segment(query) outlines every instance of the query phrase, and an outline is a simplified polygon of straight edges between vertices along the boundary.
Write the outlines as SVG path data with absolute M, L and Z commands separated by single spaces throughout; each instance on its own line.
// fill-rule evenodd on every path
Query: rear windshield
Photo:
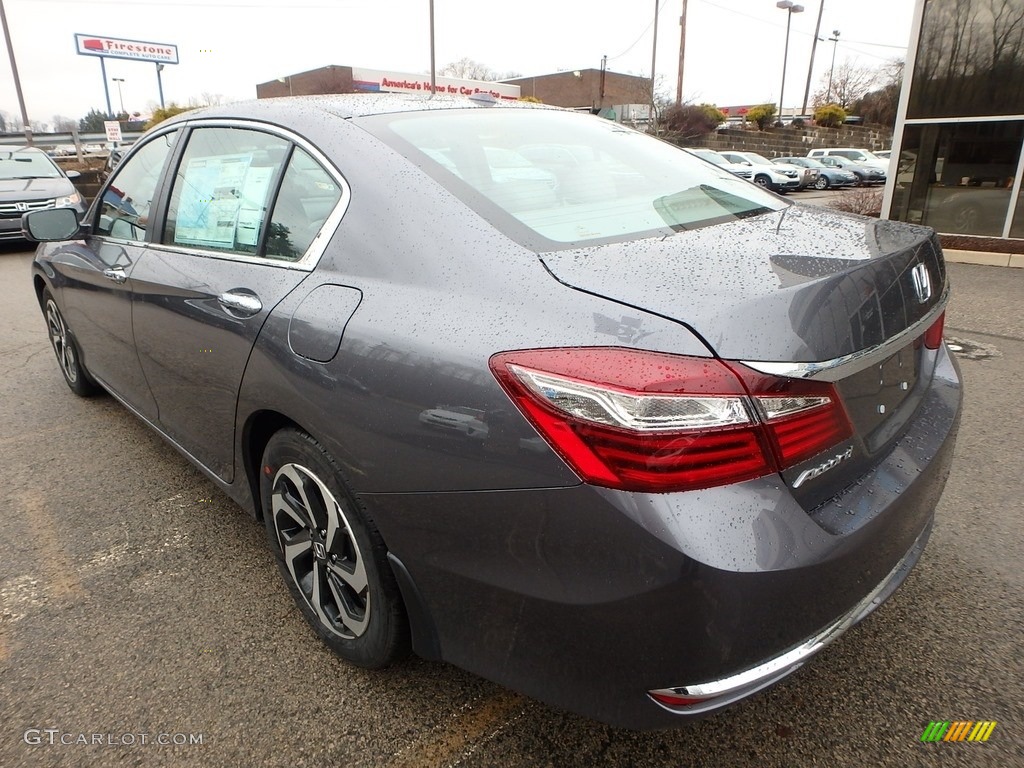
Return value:
M 788 204 L 758 187 L 698 159 L 679 148 L 599 117 L 552 110 L 521 110 L 501 108 L 407 113 L 363 118 L 361 124 L 419 166 L 504 233 L 533 249 L 548 250 L 668 234 L 778 210 Z

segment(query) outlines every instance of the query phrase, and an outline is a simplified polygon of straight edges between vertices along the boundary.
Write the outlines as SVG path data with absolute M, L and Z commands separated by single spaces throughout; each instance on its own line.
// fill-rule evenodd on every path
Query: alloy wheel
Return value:
M 342 507 L 328 488 L 312 471 L 298 464 L 289 463 L 279 467 L 272 484 L 272 519 L 285 564 L 298 589 L 325 629 L 342 638 L 349 639 L 361 636 L 366 631 L 370 617 L 370 596 L 365 562 Z
M 60 312 L 52 298 L 47 301 L 46 308 L 46 317 L 50 340 L 63 373 L 71 386 L 77 382 L 79 373 L 77 357 L 75 353 L 74 345 L 70 340 L 66 325 Z
M 814 184 L 815 189 L 820 190 L 826 190 L 829 186 L 829 181 L 827 177 L 823 176 L 819 176 L 816 180 Z

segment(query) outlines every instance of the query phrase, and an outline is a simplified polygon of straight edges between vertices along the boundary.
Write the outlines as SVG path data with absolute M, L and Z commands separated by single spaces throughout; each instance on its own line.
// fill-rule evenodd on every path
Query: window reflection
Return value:
M 1024 135 L 1024 121 L 950 124 L 916 125 L 906 127 L 899 162 L 892 210 L 894 218 L 928 225 L 944 233 L 1001 236 L 1011 201 L 1011 194 Z
M 925 8 L 908 111 L 909 118 L 1024 114 L 1024 4 L 1019 0 L 927 0 Z

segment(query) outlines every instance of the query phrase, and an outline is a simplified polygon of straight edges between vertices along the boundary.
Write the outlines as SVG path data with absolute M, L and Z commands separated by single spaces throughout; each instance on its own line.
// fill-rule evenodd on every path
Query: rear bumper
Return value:
M 877 586 L 848 611 L 815 634 L 793 648 L 750 669 L 721 679 L 657 690 L 649 692 L 656 704 L 674 715 L 699 715 L 723 708 L 769 686 L 800 668 L 807 660 L 872 612 L 880 605 L 902 584 L 923 552 L 932 528 L 930 522 L 908 552 Z M 694 700 L 691 703 L 658 701 L 658 695 Z
M 407 567 L 443 659 L 540 700 L 617 726 L 636 728 L 668 727 L 739 700 L 793 672 L 823 646 L 879 605 L 904 580 L 923 549 L 950 467 L 960 411 L 960 372 L 944 349 L 913 424 L 883 461 L 823 507 L 833 506 L 851 522 L 835 535 L 817 523 L 823 509 L 810 515 L 799 506 L 776 475 L 721 488 L 674 494 L 633 494 L 585 486 L 560 489 L 412 495 L 384 494 L 363 496 L 389 548 Z M 674 711 L 653 702 L 649 690 L 725 685 L 725 695 L 705 708 Z

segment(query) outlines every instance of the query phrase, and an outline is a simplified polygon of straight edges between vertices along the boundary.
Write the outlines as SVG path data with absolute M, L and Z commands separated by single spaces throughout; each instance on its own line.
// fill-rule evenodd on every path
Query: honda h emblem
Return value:
M 915 291 L 918 299 L 918 303 L 924 304 L 931 298 L 932 290 L 929 272 L 924 264 L 919 264 L 912 269 L 912 277 Z
M 24 202 L 15 202 L 15 207 L 18 212 L 25 212 L 29 210 L 29 205 Z

